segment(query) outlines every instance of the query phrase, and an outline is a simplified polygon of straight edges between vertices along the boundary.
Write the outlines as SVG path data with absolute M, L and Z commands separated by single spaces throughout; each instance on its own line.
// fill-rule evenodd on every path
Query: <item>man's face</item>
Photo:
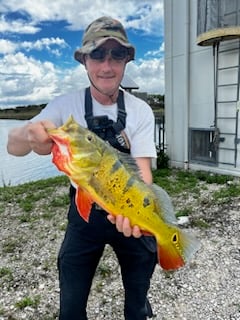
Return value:
M 117 41 L 113 40 L 107 40 L 106 42 L 91 53 L 86 56 L 85 61 L 85 65 L 90 78 L 94 85 L 105 94 L 109 95 L 109 96 L 115 93 L 119 86 L 123 76 L 126 64 L 128 60 L 128 53 L 126 48 L 121 46 Z

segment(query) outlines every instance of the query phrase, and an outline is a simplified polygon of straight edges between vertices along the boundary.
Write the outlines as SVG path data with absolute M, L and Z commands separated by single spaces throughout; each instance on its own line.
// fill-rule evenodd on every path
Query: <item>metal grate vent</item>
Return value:
M 190 162 L 194 162 L 198 163 L 216 165 L 217 163 L 217 152 L 218 142 L 216 138 L 216 130 L 212 129 L 208 129 L 190 128 L 189 131 L 189 144 L 190 142 L 189 151 L 190 153 L 189 158 Z

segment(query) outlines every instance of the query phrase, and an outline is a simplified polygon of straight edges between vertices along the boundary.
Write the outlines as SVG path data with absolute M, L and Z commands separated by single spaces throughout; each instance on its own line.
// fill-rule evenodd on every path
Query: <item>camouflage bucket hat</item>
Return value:
M 82 43 L 82 47 L 76 50 L 74 54 L 74 58 L 81 63 L 84 63 L 83 58 L 85 54 L 88 54 L 108 40 L 111 39 L 115 40 L 119 43 L 125 47 L 129 48 L 129 57 L 128 61 L 134 60 L 135 50 L 131 43 L 129 43 L 125 30 L 123 26 L 119 21 L 114 19 L 110 17 L 101 17 L 91 23 L 87 28 L 84 33 Z

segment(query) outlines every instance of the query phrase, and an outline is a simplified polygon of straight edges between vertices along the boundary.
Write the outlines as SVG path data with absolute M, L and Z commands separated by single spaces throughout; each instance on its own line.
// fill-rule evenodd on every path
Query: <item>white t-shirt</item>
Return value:
M 142 100 L 129 93 L 124 90 L 124 100 L 127 117 L 126 118 L 126 127 L 124 131 L 129 139 L 131 149 L 130 150 L 132 157 L 149 157 L 153 158 L 156 157 L 156 149 L 154 141 L 154 116 L 152 110 L 148 104 Z M 81 90 L 57 97 L 52 101 L 36 116 L 31 121 L 33 122 L 41 120 L 51 120 L 57 127 L 63 125 L 71 114 L 77 122 L 84 127 L 88 127 L 85 118 L 85 89 L 81 89 Z M 115 122 L 117 119 L 117 104 L 115 103 L 111 105 L 102 105 L 93 98 L 92 97 L 93 109 L 93 116 L 97 116 L 106 115 Z

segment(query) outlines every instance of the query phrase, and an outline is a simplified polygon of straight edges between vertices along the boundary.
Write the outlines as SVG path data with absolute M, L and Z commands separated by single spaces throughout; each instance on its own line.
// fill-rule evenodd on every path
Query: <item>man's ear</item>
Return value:
M 86 69 L 86 55 L 83 55 L 82 59 L 82 63 Z
M 85 70 L 87 70 L 86 57 L 87 56 L 83 56 L 82 61 L 82 63 L 85 68 Z

